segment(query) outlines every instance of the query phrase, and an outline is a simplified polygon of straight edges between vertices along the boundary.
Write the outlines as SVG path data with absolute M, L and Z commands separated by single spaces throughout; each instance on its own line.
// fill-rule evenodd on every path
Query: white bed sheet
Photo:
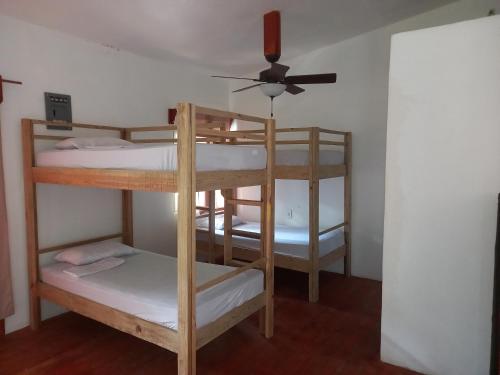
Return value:
M 309 229 L 306 227 L 294 227 L 282 225 L 275 225 L 275 234 L 274 253 L 305 259 L 309 259 L 308 247 L 309 243 L 308 234 Z M 344 244 L 344 233 L 342 229 L 338 229 L 321 235 L 319 239 L 319 257 L 323 256 L 335 249 Z M 238 247 L 256 250 L 260 250 L 260 241 L 256 239 L 248 238 L 237 236 L 233 236 L 233 246 Z M 234 229 L 246 231 L 254 233 L 260 233 L 260 223 L 252 222 L 245 222 L 247 223 L 235 226 Z M 224 230 L 216 230 L 216 243 L 223 245 L 224 239 Z M 197 238 L 206 241 L 208 237 L 206 232 L 197 232 Z
M 109 149 L 102 149 L 47 150 L 36 153 L 36 165 L 43 167 L 62 167 L 85 168 L 153 170 L 168 171 L 173 171 L 177 169 L 177 145 L 147 144 L 121 148 Z M 246 169 L 253 170 L 266 168 L 266 151 L 264 147 L 219 145 L 196 144 L 196 169 L 200 171 L 223 170 L 242 170 Z
M 309 162 L 309 150 L 293 149 L 276 149 L 276 165 L 295 166 L 307 166 Z M 344 152 L 340 151 L 332 150 L 320 150 L 319 155 L 319 165 L 325 165 L 342 164 L 344 161 Z
M 137 254 L 125 258 L 125 263 L 115 268 L 80 278 L 73 277 L 63 272 L 67 268 L 72 267 L 72 264 L 60 262 L 41 267 L 41 278 L 43 282 L 94 301 L 131 314 L 140 318 L 160 324 L 176 330 L 178 321 L 177 298 L 177 258 L 141 251 Z M 201 327 L 211 322 L 259 294 L 263 291 L 263 273 L 259 270 L 252 269 L 227 280 L 197 294 L 196 309 L 197 326 Z M 235 268 L 233 267 L 196 262 L 197 286 Z

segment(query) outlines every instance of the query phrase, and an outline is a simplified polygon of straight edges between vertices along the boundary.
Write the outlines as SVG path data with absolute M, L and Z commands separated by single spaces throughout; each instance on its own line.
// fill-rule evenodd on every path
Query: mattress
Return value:
M 176 330 L 178 321 L 177 298 L 177 258 L 141 251 L 138 254 L 126 257 L 125 263 L 115 268 L 80 278 L 73 277 L 63 272 L 67 268 L 72 267 L 72 264 L 60 262 L 41 267 L 41 278 L 43 282 L 94 301 L 158 324 Z M 196 315 L 197 327 L 201 327 L 215 320 L 226 313 L 263 292 L 263 273 L 259 270 L 251 269 L 240 274 L 197 294 L 196 301 Z M 197 286 L 234 269 L 233 267 L 197 262 L 196 266 Z
M 275 225 L 275 239 L 273 253 L 305 259 L 309 259 L 308 244 L 309 246 L 309 229 L 306 227 L 294 227 L 282 225 Z M 323 256 L 329 253 L 344 244 L 344 233 L 342 229 L 338 229 L 324 234 L 319 237 L 319 257 Z M 260 240 L 237 236 L 233 236 L 233 246 L 243 248 L 255 250 L 260 250 Z M 260 233 L 260 223 L 252 222 L 246 222 L 246 223 L 235 226 L 234 229 L 256 233 Z M 216 238 L 216 243 L 223 245 L 224 239 L 224 230 L 215 230 Z M 207 240 L 208 236 L 207 232 L 198 232 L 197 237 L 200 240 Z
M 276 149 L 276 165 L 293 166 L 307 166 L 309 162 L 309 150 L 293 149 Z M 332 150 L 320 150 L 319 155 L 319 165 L 329 165 L 340 164 L 344 163 L 344 152 L 340 151 Z
M 126 169 L 172 171 L 177 170 L 177 145 L 148 144 L 146 145 L 137 145 L 121 148 L 93 148 L 62 150 L 47 150 L 36 153 L 36 165 L 42 167 L 102 168 L 106 169 Z M 266 168 L 266 151 L 264 147 L 196 144 L 196 169 L 200 171 L 223 170 L 253 170 Z

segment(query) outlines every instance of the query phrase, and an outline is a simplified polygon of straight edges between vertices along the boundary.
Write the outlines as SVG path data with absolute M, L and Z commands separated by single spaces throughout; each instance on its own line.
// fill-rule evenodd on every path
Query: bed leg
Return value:
M 184 348 L 177 354 L 178 364 L 178 375 L 194 375 L 196 372 L 196 351 L 195 347 L 191 345 L 192 346 Z
M 259 316 L 259 332 L 263 335 L 265 335 L 266 332 L 265 327 L 265 322 L 266 318 L 265 313 L 265 308 L 263 308 L 258 312 Z
M 346 166 L 346 174 L 344 177 L 344 222 L 346 225 L 344 229 L 346 252 L 344 259 L 344 273 L 345 277 L 351 277 L 351 241 L 352 237 L 351 214 L 351 202 L 352 156 L 352 132 L 347 132 L 344 137 L 345 148 L 344 153 L 344 163 Z
M 309 302 L 314 303 L 318 302 L 319 298 L 319 272 L 318 270 L 314 270 L 310 272 L 309 273 Z
M 41 316 L 40 299 L 32 289 L 30 292 L 30 328 L 33 330 L 38 330 L 39 327 L 41 322 Z

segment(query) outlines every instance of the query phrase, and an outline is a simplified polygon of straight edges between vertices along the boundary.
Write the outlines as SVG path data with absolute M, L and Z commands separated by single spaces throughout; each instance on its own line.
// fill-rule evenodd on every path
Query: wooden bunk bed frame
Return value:
M 23 119 L 22 126 L 28 264 L 30 295 L 30 323 L 32 330 L 40 326 L 40 299 L 44 298 L 73 311 L 177 353 L 179 374 L 196 374 L 196 350 L 209 342 L 252 314 L 259 311 L 259 328 L 269 339 L 273 334 L 273 264 L 272 247 L 274 232 L 274 178 L 275 120 L 195 106 L 189 103 L 180 103 L 177 107 L 176 125 L 129 128 Z M 57 288 L 41 281 L 39 270 L 39 254 L 45 253 L 81 244 L 93 243 L 106 239 L 121 237 L 124 244 L 133 246 L 132 191 L 178 192 L 178 224 L 177 228 L 178 270 L 178 331 L 168 328 Z M 260 258 L 244 264 L 226 259 L 226 264 L 241 266 L 235 270 L 197 286 L 196 281 L 195 199 L 196 191 L 206 191 L 260 185 L 267 196 L 262 208 L 265 221 L 263 252 Z M 159 141 L 177 143 L 178 166 L 176 171 L 118 170 L 108 169 L 36 167 L 34 145 L 37 139 L 56 140 L 69 138 L 49 135 L 37 135 L 34 130 L 35 125 L 52 125 L 118 131 L 121 138 L 131 140 L 135 132 L 177 131 L 177 138 L 163 139 Z M 39 183 L 59 184 L 122 190 L 122 232 L 101 237 L 44 248 L 38 245 L 36 188 Z M 265 289 L 260 294 L 212 322 L 200 328 L 196 328 L 196 294 L 251 268 L 261 269 L 264 273 Z M 195 166 L 196 143 L 226 140 L 251 139 L 264 142 L 267 150 L 267 168 L 258 170 L 246 170 L 197 172 Z M 244 133 L 218 130 L 217 120 L 236 119 L 256 123 L 261 127 L 261 133 Z M 137 142 L 158 142 L 158 139 L 142 139 Z M 196 118 L 204 118 L 204 122 L 198 122 Z
M 276 129 L 276 133 L 295 136 L 299 134 L 307 133 L 306 139 L 296 139 L 276 140 L 276 145 L 307 145 L 309 158 L 308 166 L 295 166 L 275 165 L 275 179 L 300 180 L 307 180 L 309 184 L 309 258 L 305 259 L 281 254 L 274 254 L 274 265 L 278 267 L 309 273 L 309 302 L 317 302 L 319 298 L 319 271 L 337 261 L 343 258 L 345 277 L 351 276 L 351 186 L 352 164 L 352 133 L 315 127 L 306 127 L 302 128 L 286 128 Z M 344 218 L 343 222 L 323 230 L 319 230 L 319 180 L 337 177 L 344 177 Z M 258 256 L 255 250 L 238 247 L 231 247 L 231 236 L 227 239 L 228 234 L 258 239 L 262 237 L 258 234 L 250 233 L 235 229 L 225 232 L 224 246 L 215 243 L 213 225 L 209 224 L 209 231 L 199 230 L 201 232 L 208 232 L 208 241 L 198 241 L 198 249 L 207 253 L 210 261 L 214 260 L 220 252 L 231 253 L 227 257 L 251 261 Z M 340 228 L 344 229 L 344 244 L 331 251 L 323 256 L 319 257 L 319 236 Z M 344 148 L 344 159 L 342 164 L 319 165 L 320 146 L 336 146 Z M 233 212 L 235 206 L 242 204 L 259 204 L 240 199 L 233 199 L 232 192 L 228 191 L 224 194 L 225 198 L 225 209 Z M 207 207 L 201 207 L 203 216 L 213 217 L 221 212 L 216 212 L 213 202 L 213 195 L 209 197 Z M 252 140 L 236 142 L 236 144 L 262 144 L 262 142 Z M 341 137 L 342 141 L 325 139 L 321 136 L 330 135 Z M 263 233 L 264 216 L 261 220 L 261 233 Z M 224 227 L 231 228 L 231 224 L 225 222 Z M 232 215 L 226 215 L 230 221 Z

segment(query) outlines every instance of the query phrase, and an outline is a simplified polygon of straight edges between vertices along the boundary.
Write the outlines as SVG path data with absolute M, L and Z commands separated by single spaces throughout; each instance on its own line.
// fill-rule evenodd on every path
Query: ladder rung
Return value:
M 229 199 L 227 200 L 226 200 L 229 204 L 255 206 L 262 206 L 263 202 L 259 200 L 255 200 L 237 199 Z

